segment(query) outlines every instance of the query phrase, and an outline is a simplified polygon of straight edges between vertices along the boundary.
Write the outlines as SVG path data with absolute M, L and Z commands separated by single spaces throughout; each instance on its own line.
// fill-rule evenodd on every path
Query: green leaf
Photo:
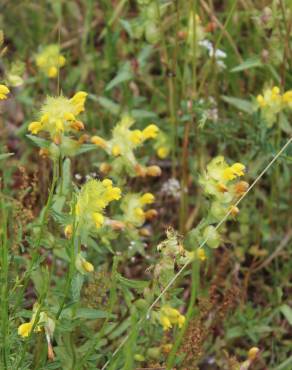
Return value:
M 108 91 L 122 83 L 131 80 L 133 77 L 133 75 L 131 71 L 126 70 L 122 70 L 109 82 L 105 89 L 105 91 Z
M 132 117 L 135 119 L 157 119 L 157 115 L 153 112 L 148 111 L 140 109 L 133 109 L 131 112 Z
M 96 145 L 92 144 L 83 144 L 77 151 L 76 155 L 77 155 L 89 152 L 97 149 Z
M 35 144 L 39 147 L 42 148 L 49 148 L 50 144 L 50 142 L 49 141 L 42 138 L 40 138 L 36 136 L 27 134 L 26 137 L 29 139 Z
M 120 283 L 129 288 L 138 289 L 143 289 L 147 287 L 148 287 L 149 283 L 148 281 L 141 280 L 137 280 L 129 279 L 125 278 L 119 274 L 117 274 L 117 277 L 120 282 Z
M 0 160 L 3 160 L 15 154 L 13 153 L 2 153 L 4 154 L 0 154 Z
M 89 97 L 90 98 L 95 101 L 96 101 L 105 109 L 111 113 L 115 115 L 118 115 L 120 112 L 120 108 L 118 104 L 109 99 L 105 97 L 98 97 L 91 94 Z
M 279 309 L 291 326 L 292 324 L 292 308 L 286 304 L 282 305 L 281 305 Z
M 109 313 L 105 311 L 95 309 L 87 308 L 79 308 L 76 313 L 76 317 L 79 318 L 91 320 L 99 319 L 103 318 L 107 318 L 109 315 Z
M 72 297 L 75 302 L 79 301 L 80 297 L 81 290 L 84 280 L 84 276 L 79 273 L 77 273 L 73 278 L 71 284 L 71 289 Z
M 263 64 L 260 59 L 261 58 L 255 57 L 245 60 L 244 62 L 233 68 L 231 70 L 232 73 L 243 71 L 249 69 L 263 66 Z
M 222 95 L 221 98 L 222 100 L 240 110 L 246 112 L 244 113 L 252 114 L 254 110 L 254 106 L 253 105 L 250 101 L 242 99 L 231 97 L 226 96 Z

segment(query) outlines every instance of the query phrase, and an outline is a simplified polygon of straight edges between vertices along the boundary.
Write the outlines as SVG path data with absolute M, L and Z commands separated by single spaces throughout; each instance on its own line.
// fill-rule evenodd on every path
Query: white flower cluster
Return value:
M 216 62 L 219 67 L 223 69 L 227 67 L 226 66 L 223 60 L 227 57 L 227 54 L 223 51 L 220 49 L 215 49 L 213 45 L 209 40 L 205 39 L 200 41 L 199 40 L 199 45 L 206 49 L 207 49 L 210 58 L 216 57 L 215 58 Z

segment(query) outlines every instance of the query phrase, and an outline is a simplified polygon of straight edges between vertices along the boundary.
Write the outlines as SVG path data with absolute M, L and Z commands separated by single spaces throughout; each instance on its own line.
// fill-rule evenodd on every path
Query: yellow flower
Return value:
M 179 328 L 182 328 L 185 322 L 185 316 L 183 315 L 177 310 L 168 305 L 165 305 L 161 307 L 159 315 L 159 320 L 164 330 L 167 330 L 172 327 L 173 324 L 177 324 Z
M 261 108 L 265 107 L 267 104 L 263 96 L 261 95 L 262 94 L 258 95 L 256 99 L 258 103 Z
M 159 132 L 159 128 L 154 124 L 150 124 L 144 129 L 142 133 L 143 135 L 144 140 L 146 140 L 152 138 L 156 138 Z
M 76 116 L 84 110 L 84 104 L 86 99 L 87 93 L 81 91 L 77 93 L 70 99 L 64 96 L 54 97 L 47 97 L 47 98 L 41 109 L 40 119 L 29 124 L 28 129 L 32 134 L 38 134 L 41 130 L 49 133 L 52 140 L 61 142 L 60 135 L 72 131 L 78 131 L 84 128 L 83 123 L 77 120 Z
M 145 193 L 141 198 L 142 205 L 143 204 L 152 204 L 154 202 L 155 198 L 153 194 L 151 193 Z
M 168 317 L 163 315 L 161 315 L 160 318 L 160 322 L 163 327 L 164 332 L 165 331 L 169 330 L 172 326 L 172 325 Z
M 112 154 L 115 156 L 119 156 L 121 153 L 121 149 L 119 145 L 114 145 L 112 149 Z
M 133 130 L 130 134 L 130 141 L 135 144 L 137 144 L 137 145 L 141 143 L 143 139 L 143 135 L 141 131 L 139 130 Z
M 27 322 L 29 323 L 24 323 L 19 326 L 18 329 L 18 335 L 22 336 L 23 337 L 28 337 L 30 335 L 33 325 L 33 323 L 31 322 Z
M 94 226 L 97 228 L 101 227 L 104 222 L 104 217 L 102 214 L 103 209 L 113 200 L 119 200 L 121 196 L 121 192 L 120 188 L 112 186 L 112 181 L 108 179 L 103 180 L 102 182 L 94 179 L 90 179 L 84 184 L 79 193 L 77 199 L 75 210 L 77 220 L 76 221 L 80 228 L 87 226 L 89 227 Z
M 81 253 L 78 253 L 76 257 L 75 264 L 76 269 L 82 274 L 85 274 L 90 273 L 94 271 L 94 266 L 83 257 Z
M 50 78 L 54 78 L 56 77 L 58 73 L 58 69 L 54 66 L 53 66 L 49 68 L 48 73 L 48 77 Z
M 185 316 L 181 315 L 180 315 L 177 320 L 178 327 L 181 328 L 182 328 L 185 322 Z
M 243 164 L 239 163 L 236 163 L 232 165 L 231 168 L 233 172 L 237 177 L 244 176 L 245 166 Z
M 42 126 L 41 122 L 36 121 L 29 123 L 28 129 L 32 134 L 36 134 L 40 131 L 42 130 Z
M 223 178 L 228 181 L 244 175 L 245 166 L 243 164 L 239 163 L 236 163 L 231 166 L 224 169 L 223 174 Z
M 93 272 L 94 270 L 94 266 L 89 262 L 85 260 L 83 261 L 82 262 L 82 266 L 86 272 Z
M 285 92 L 282 97 L 283 102 L 286 104 L 292 103 L 292 90 L 288 90 L 290 91 Z
M 70 102 L 73 103 L 73 104 L 75 108 L 75 114 L 77 115 L 84 111 L 85 110 L 84 105 L 88 94 L 87 93 L 83 91 L 78 91 L 70 100 Z
M 159 158 L 164 159 L 168 156 L 169 152 L 169 148 L 162 146 L 163 147 L 159 147 L 157 150 L 157 154 Z
M 2 84 L 0 84 L 0 100 L 5 100 L 9 97 L 6 96 L 10 93 L 10 91 L 7 86 L 6 86 Z
M 134 210 L 136 216 L 139 217 L 144 217 L 145 215 L 145 213 L 142 208 L 138 207 Z
M 66 60 L 64 56 L 60 54 L 60 49 L 58 45 L 52 44 L 44 48 L 41 52 L 37 54 L 35 58 L 37 67 L 45 74 L 50 78 L 55 78 L 58 74 L 58 69 L 64 66 L 66 62 Z
M 206 256 L 204 249 L 200 248 L 197 250 L 197 255 L 199 259 L 199 260 L 204 261 L 205 261 L 207 257 Z
M 103 225 L 104 221 L 104 218 L 102 214 L 97 212 L 96 212 L 92 214 L 93 219 L 95 224 L 97 228 L 99 228 Z
M 228 181 L 231 180 L 235 179 L 236 178 L 236 174 L 235 176 L 234 172 L 231 167 L 226 168 L 223 172 L 223 178 Z

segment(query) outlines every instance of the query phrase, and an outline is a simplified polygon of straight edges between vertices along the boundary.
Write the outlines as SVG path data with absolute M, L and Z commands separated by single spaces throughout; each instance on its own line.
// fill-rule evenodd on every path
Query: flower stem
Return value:
M 191 320 L 193 317 L 193 313 L 195 305 L 195 302 L 198 296 L 200 280 L 200 268 L 199 261 L 196 257 L 192 264 L 192 275 L 191 290 L 191 294 L 189 303 L 186 315 L 186 320 L 184 325 L 177 336 L 171 351 L 166 363 L 166 370 L 171 370 L 177 357 L 177 353 L 181 344 L 182 340 Z

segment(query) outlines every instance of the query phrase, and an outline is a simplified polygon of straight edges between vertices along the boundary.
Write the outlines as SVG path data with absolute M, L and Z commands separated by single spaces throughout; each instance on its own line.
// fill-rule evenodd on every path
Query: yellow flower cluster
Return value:
M 133 118 L 129 116 L 124 116 L 121 121 L 117 124 L 113 130 L 112 135 L 112 139 L 107 141 L 99 136 L 94 136 L 91 138 L 91 142 L 96 145 L 101 147 L 114 157 L 123 156 L 130 160 L 131 162 L 135 163 L 135 159 L 133 153 L 133 149 L 135 149 L 142 144 L 146 140 L 155 138 L 158 134 L 159 130 L 157 126 L 153 124 L 148 125 L 144 130 L 131 130 L 130 128 L 135 122 Z
M 182 328 L 185 322 L 185 316 L 183 315 L 177 310 L 168 305 L 165 305 L 161 307 L 159 314 L 159 319 L 160 323 L 165 331 L 169 330 L 174 325 L 178 325 L 179 328 Z
M 37 54 L 35 58 L 36 64 L 39 69 L 40 70 L 50 78 L 56 78 L 58 74 L 58 69 L 64 66 L 66 62 L 66 60 L 64 56 L 60 54 L 60 49 L 58 45 L 53 44 L 45 47 L 41 52 Z
M 223 156 L 218 156 L 211 161 L 207 166 L 207 170 L 203 177 L 201 175 L 199 182 L 203 187 L 206 194 L 212 197 L 211 214 L 217 220 L 221 219 L 231 207 L 231 214 L 235 216 L 239 211 L 237 207 L 233 207 L 232 204 L 234 200 L 246 192 L 249 186 L 247 182 L 241 181 L 235 182 L 235 180 L 245 175 L 245 166 L 241 163 L 236 163 L 230 166 L 226 162 Z
M 2 84 L 0 84 L 0 100 L 5 100 L 9 97 L 7 96 L 10 92 L 10 91 L 7 86 L 6 86 Z
M 146 193 L 142 195 L 136 194 L 128 194 L 124 197 L 122 202 L 121 207 L 124 213 L 124 221 L 129 223 L 137 227 L 142 226 L 146 219 L 151 219 L 154 213 L 157 214 L 156 210 L 151 209 L 145 212 L 144 207 L 153 203 L 155 199 L 154 195 L 150 193 Z
M 281 95 L 279 87 L 275 87 L 266 89 L 264 90 L 263 94 L 258 95 L 256 99 L 258 107 L 261 111 L 269 127 L 270 127 L 276 122 L 277 114 L 284 110 L 288 108 L 292 109 L 292 89 L 282 94 Z
M 80 113 L 84 111 L 84 106 L 86 99 L 88 93 L 81 91 L 75 94 L 71 99 L 63 96 L 55 97 L 47 97 L 47 98 L 41 109 L 41 114 L 39 120 L 29 123 L 28 130 L 33 134 L 37 134 L 41 131 L 48 132 L 53 141 L 58 144 L 62 141 L 62 135 L 67 132 L 74 131 L 78 131 L 84 129 L 83 123 L 76 118 Z
M 30 335 L 33 328 L 34 326 L 34 332 L 40 332 L 43 326 L 44 327 L 52 337 L 55 328 L 55 324 L 54 320 L 49 317 L 46 312 L 42 311 L 39 315 L 38 322 L 35 324 L 37 313 L 38 308 L 38 304 L 35 304 L 33 310 L 33 314 L 31 319 L 29 322 L 21 324 L 18 328 L 18 334 L 22 337 L 24 338 L 29 336 Z
M 80 191 L 77 198 L 77 202 L 75 208 L 75 212 L 77 224 L 79 227 L 84 226 L 89 228 L 93 226 L 96 228 L 98 228 L 102 226 L 104 222 L 104 217 L 102 213 L 104 209 L 108 204 L 114 200 L 119 200 L 121 197 L 121 192 L 120 188 L 112 186 L 112 180 L 107 179 L 100 181 L 94 179 L 90 179 L 83 186 Z

